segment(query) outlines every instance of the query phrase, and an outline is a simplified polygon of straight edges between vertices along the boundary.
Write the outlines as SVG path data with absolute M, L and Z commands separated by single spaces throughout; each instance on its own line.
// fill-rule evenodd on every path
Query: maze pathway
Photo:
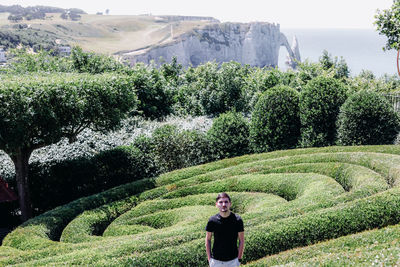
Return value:
M 192 266 L 207 266 L 204 245 L 204 228 L 208 218 L 216 213 L 215 202 L 216 193 L 226 191 L 232 196 L 233 210 L 241 215 L 245 224 L 246 244 L 244 262 L 256 266 L 289 264 L 295 262 L 299 264 L 317 264 L 322 261 L 329 263 L 340 257 L 342 264 L 352 264 L 347 260 L 353 257 L 355 264 L 367 263 L 369 258 L 376 261 L 376 256 L 382 255 L 382 261 L 399 256 L 399 251 L 391 248 L 397 242 L 399 235 L 398 229 L 400 220 L 400 146 L 365 146 L 361 147 L 332 147 L 289 150 L 243 156 L 171 172 L 158 177 L 121 186 L 102 193 L 75 201 L 32 219 L 9 234 L 0 248 L 0 265 L 75 265 Z M 343 252 L 347 245 L 355 246 L 353 254 Z M 373 240 L 381 240 L 381 250 L 373 246 Z

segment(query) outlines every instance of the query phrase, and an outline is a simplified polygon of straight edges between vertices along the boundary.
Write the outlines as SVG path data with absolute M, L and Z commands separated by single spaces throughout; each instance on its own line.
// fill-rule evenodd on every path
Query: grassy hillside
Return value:
M 364 146 L 360 147 L 332 147 L 289 150 L 250 155 L 224 160 L 167 173 L 153 179 L 144 180 L 121 186 L 108 191 L 72 202 L 28 221 L 7 236 L 0 248 L 0 265 L 73 265 L 194 266 L 207 266 L 204 244 L 204 228 L 208 217 L 218 212 L 214 205 L 216 192 L 227 191 L 232 195 L 233 210 L 241 215 L 245 223 L 246 241 L 244 261 L 253 266 L 268 266 L 285 264 L 299 266 L 314 264 L 347 265 L 398 264 L 399 254 L 398 248 L 400 213 L 400 146 Z
M 17 23 L 13 23 L 7 20 L 9 13 L 0 13 L 0 29 L 12 29 L 13 25 L 22 24 L 28 24 L 31 29 L 38 29 L 44 32 L 54 34 L 60 39 L 72 45 L 80 45 L 84 50 L 110 54 L 122 51 L 128 51 L 159 44 L 170 40 L 175 36 L 179 35 L 195 27 L 198 27 L 210 23 L 210 21 L 175 21 L 153 16 L 133 16 L 97 15 L 82 14 L 79 21 L 64 20 L 60 17 L 60 13 L 47 13 L 44 20 L 39 19 L 26 21 L 21 21 Z M 171 26 L 172 28 L 173 36 L 171 34 Z

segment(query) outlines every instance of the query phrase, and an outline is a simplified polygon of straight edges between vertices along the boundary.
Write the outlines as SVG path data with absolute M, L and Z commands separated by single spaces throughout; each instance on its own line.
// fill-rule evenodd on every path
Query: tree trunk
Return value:
M 11 156 L 15 166 L 16 176 L 17 187 L 18 191 L 19 201 L 21 212 L 21 217 L 22 221 L 25 221 L 32 217 L 32 208 L 29 188 L 28 177 L 29 159 L 32 151 L 28 150 L 24 150 L 20 149 L 15 155 Z

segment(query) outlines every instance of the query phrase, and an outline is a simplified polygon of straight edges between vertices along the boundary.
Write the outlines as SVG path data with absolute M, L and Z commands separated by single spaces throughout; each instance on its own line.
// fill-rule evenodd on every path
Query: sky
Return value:
M 222 22 L 245 22 L 260 21 L 280 24 L 282 28 L 359 28 L 374 29 L 374 16 L 377 9 L 388 9 L 392 4 L 394 0 L 273 0 L 169 0 L 113 0 L 111 1 L 99 0 L 0 0 L 0 5 L 12 5 L 17 4 L 23 6 L 43 5 L 66 8 L 80 8 L 90 14 L 94 14 L 97 12 L 105 12 L 106 8 L 110 10 L 110 15 L 137 15 L 142 14 L 165 15 L 210 16 L 217 18 Z

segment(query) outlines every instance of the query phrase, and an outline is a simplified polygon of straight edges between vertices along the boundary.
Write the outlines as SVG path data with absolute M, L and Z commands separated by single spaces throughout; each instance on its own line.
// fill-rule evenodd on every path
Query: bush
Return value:
M 238 156 L 243 155 L 249 152 L 249 126 L 247 121 L 240 113 L 232 112 L 227 112 L 229 113 L 222 114 L 216 119 L 214 121 L 210 129 L 207 134 L 208 138 L 217 158 L 226 158 Z
M 245 79 L 244 91 L 245 91 L 247 108 L 246 111 L 252 111 L 261 95 L 266 91 L 280 84 L 289 86 L 294 82 L 296 74 L 289 70 L 284 72 L 276 68 L 272 69 L 268 68 L 254 68 Z
M 172 112 L 173 98 L 173 92 L 167 84 L 167 82 L 161 73 L 154 67 L 147 67 L 141 64 L 137 64 L 133 70 L 131 75 L 135 89 L 136 90 L 139 102 L 138 109 L 138 113 L 146 118 L 155 119 L 163 118 Z
M 346 101 L 341 108 L 338 120 L 338 144 L 343 145 L 368 145 L 391 144 L 393 143 L 400 129 L 400 118 L 386 98 L 380 94 L 372 91 L 363 90 L 353 94 Z
M 85 52 L 79 47 L 74 47 L 71 52 L 71 58 L 73 67 L 75 71 L 82 73 L 88 73 L 95 74 L 109 72 L 115 72 L 119 71 L 123 72 L 126 66 L 111 57 L 91 52 Z
M 205 134 L 195 130 L 179 130 L 175 125 L 165 125 L 155 130 L 152 137 L 154 144 L 154 156 L 159 168 L 164 172 L 204 163 L 209 161 L 211 157 L 211 151 L 210 146 Z
M 292 148 L 296 146 L 300 133 L 299 104 L 299 95 L 297 91 L 287 86 L 279 85 L 263 93 L 256 105 L 252 117 L 250 125 L 250 141 L 253 151 L 260 152 L 283 149 Z
M 93 157 L 81 157 L 67 160 L 47 162 L 43 163 L 37 162 L 30 163 L 30 182 L 32 201 L 36 214 L 38 214 L 81 197 L 100 192 L 119 185 L 145 178 L 152 177 L 158 174 L 159 170 L 154 162 L 154 158 L 147 154 L 148 150 L 142 150 L 138 142 L 130 146 L 123 146 L 101 152 Z
M 219 67 L 216 62 L 209 62 L 194 68 L 189 68 L 183 76 L 185 81 L 179 89 L 177 96 L 177 102 L 175 109 L 183 113 L 182 109 L 193 115 L 209 115 L 216 116 L 231 110 L 235 110 L 239 112 L 245 109 L 245 96 L 243 88 L 245 83 L 245 78 L 248 72 L 248 67 L 242 67 L 238 62 L 228 62 L 224 63 Z
M 113 149 L 101 152 L 92 159 L 95 165 L 96 175 L 95 179 L 99 180 L 98 184 L 107 189 L 116 186 L 126 183 L 145 178 L 152 177 L 159 173 L 154 160 L 154 158 L 146 153 L 148 151 L 142 151 L 138 146 L 133 145 L 131 146 L 123 146 Z
M 305 147 L 314 146 L 327 146 L 335 144 L 336 134 L 336 122 L 340 107 L 346 101 L 347 90 L 345 85 L 335 78 L 324 76 L 318 76 L 307 83 L 300 93 L 300 105 L 301 135 L 301 146 Z

